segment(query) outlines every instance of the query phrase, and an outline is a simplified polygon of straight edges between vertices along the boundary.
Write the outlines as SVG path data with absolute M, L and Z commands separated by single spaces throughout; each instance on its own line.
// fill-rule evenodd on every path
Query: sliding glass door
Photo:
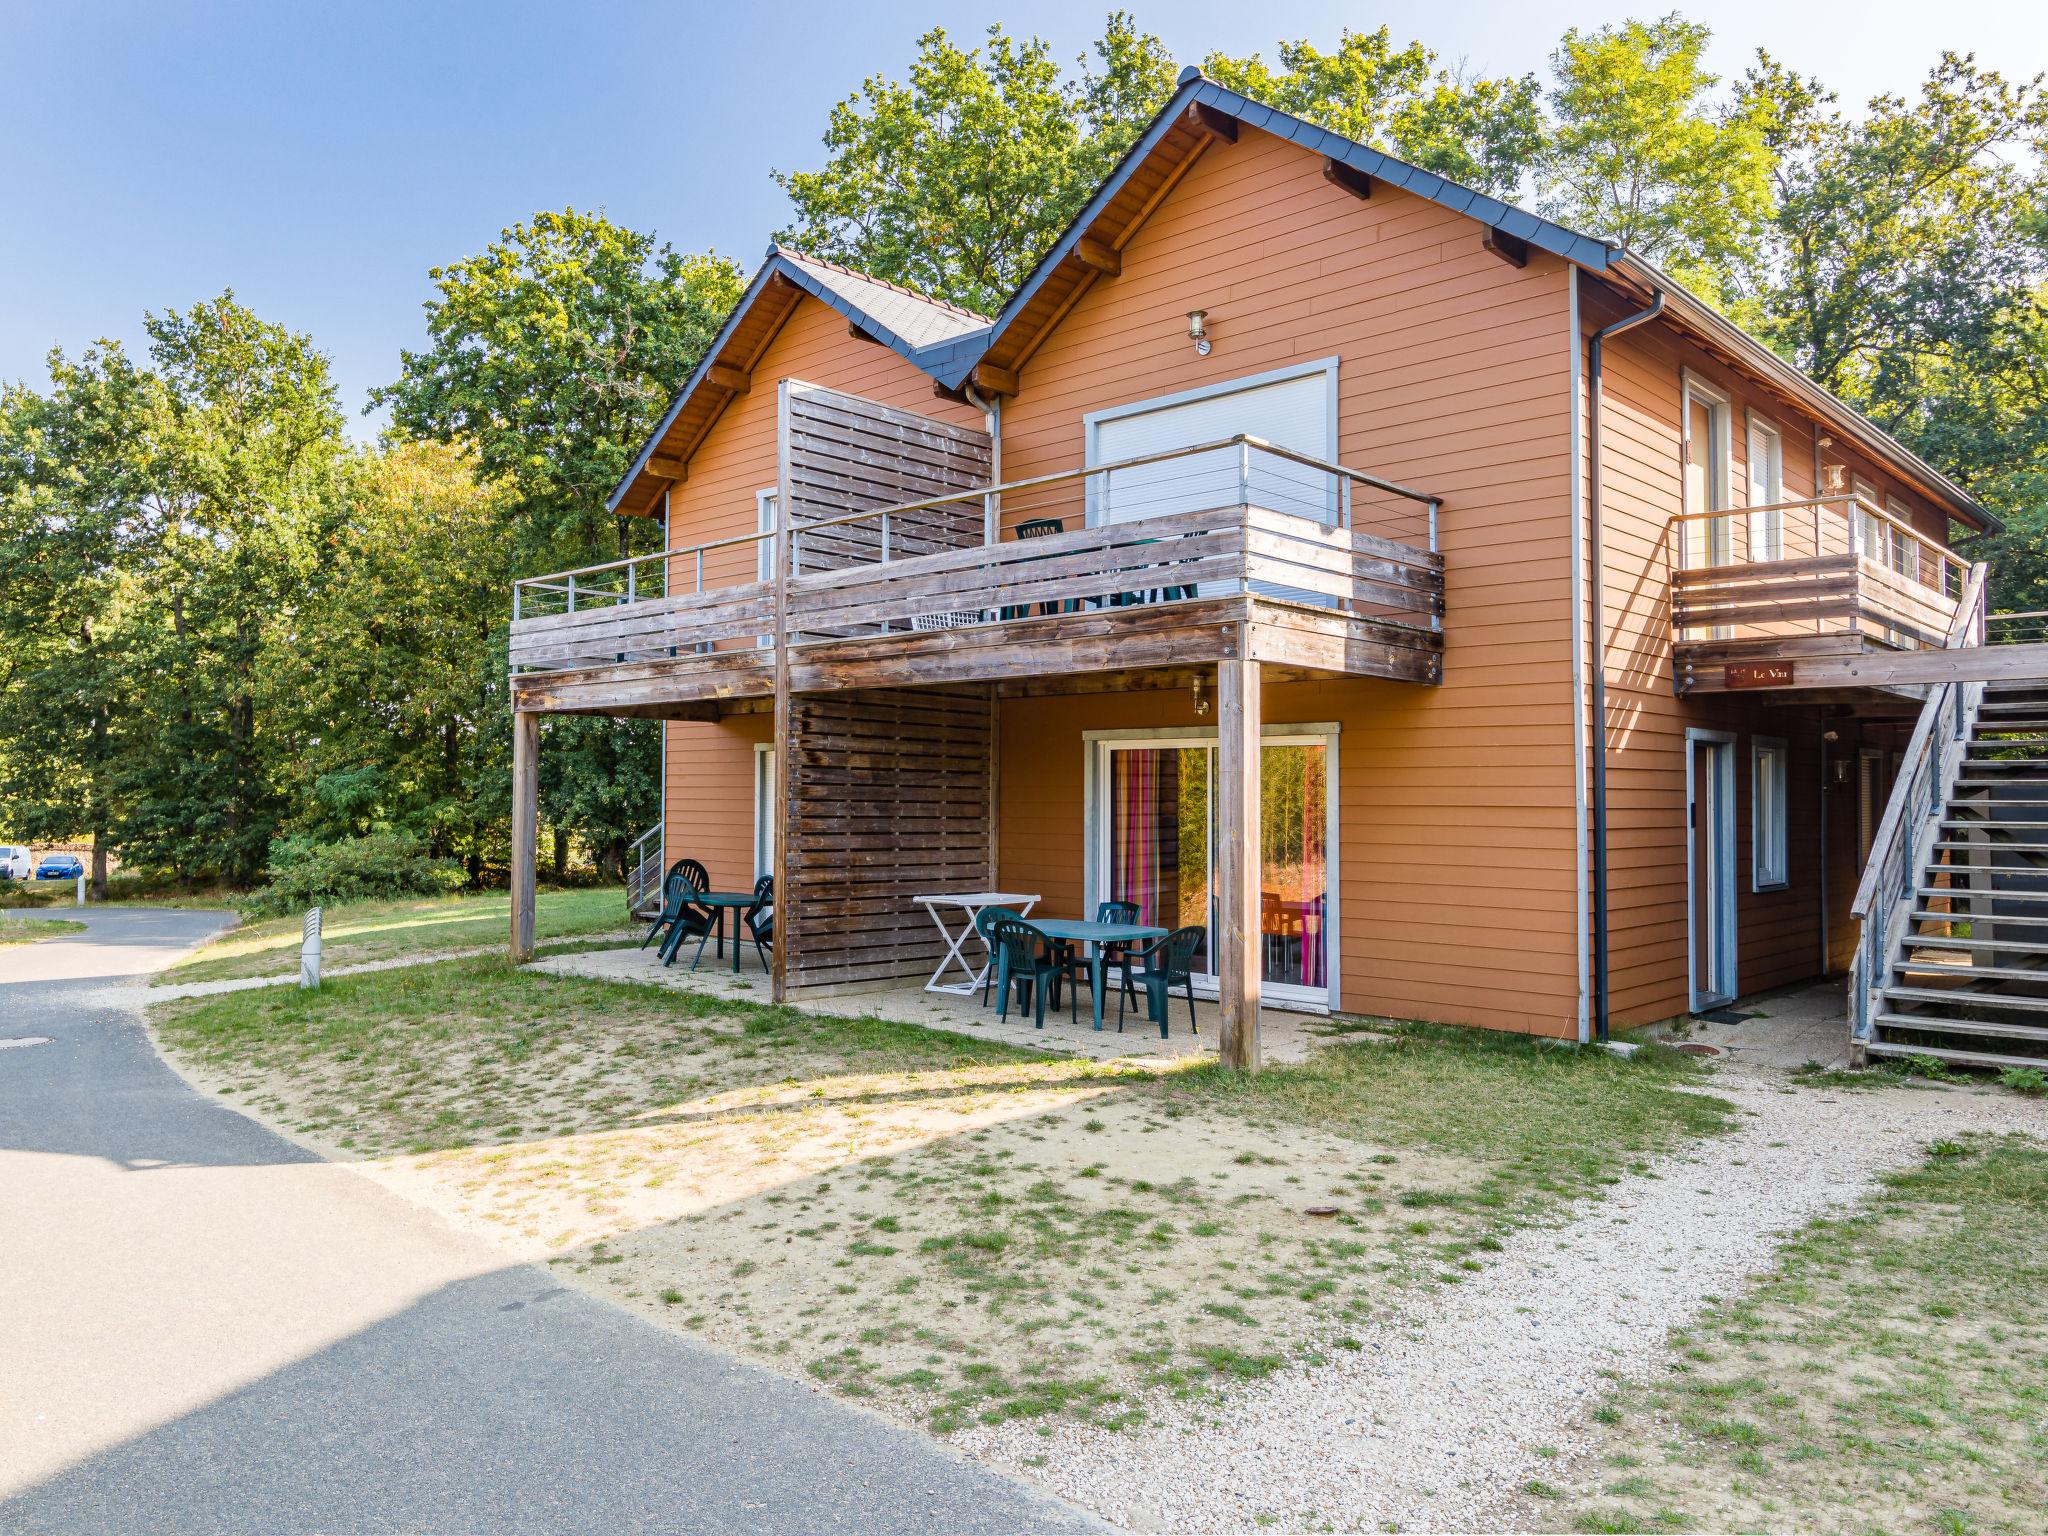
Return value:
M 1096 898 L 1129 900 L 1139 905 L 1142 922 L 1165 928 L 1200 927 L 1206 936 L 1196 954 L 1197 985 L 1214 986 L 1215 870 L 1216 859 L 1215 748 L 1212 737 L 1101 740 L 1097 771 Z M 1263 987 L 1274 1000 L 1328 1004 L 1331 891 L 1329 771 L 1330 737 L 1266 737 L 1261 757 L 1260 936 Z

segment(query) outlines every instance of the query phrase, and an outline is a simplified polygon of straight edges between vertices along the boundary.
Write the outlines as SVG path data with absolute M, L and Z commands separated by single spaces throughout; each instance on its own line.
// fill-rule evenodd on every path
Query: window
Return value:
M 1748 419 L 1748 467 L 1747 502 L 1749 506 L 1773 509 L 1751 514 L 1748 531 L 1749 558 L 1754 561 L 1784 560 L 1784 514 L 1778 505 L 1783 502 L 1783 438 L 1775 426 L 1752 413 Z
M 1921 548 L 1903 529 L 1913 528 L 1914 520 L 1912 508 L 1896 497 L 1886 496 L 1884 509 L 1903 527 L 1890 530 L 1896 549 L 1896 557 L 1892 563 L 1895 569 L 1915 580 L 1922 580 Z
M 1684 510 L 1692 518 L 1686 523 L 1685 563 L 1688 568 L 1725 565 L 1731 559 L 1729 517 L 1701 518 L 1698 514 L 1723 511 L 1729 506 L 1730 405 L 1727 397 L 1688 374 L 1684 386 L 1684 415 L 1681 447 L 1684 471 Z
M 775 580 L 777 539 L 773 537 L 777 524 L 778 492 L 773 489 L 757 490 L 757 533 L 770 536 L 757 541 L 757 580 L 766 583 Z M 775 638 L 768 633 L 757 636 L 757 645 L 764 648 L 772 646 Z
M 754 858 L 756 879 L 772 873 L 775 803 L 773 747 L 768 743 L 757 743 L 754 750 Z
M 1754 737 L 1752 759 L 1753 889 L 1757 891 L 1785 888 L 1789 882 L 1788 853 L 1788 746 L 1783 739 Z

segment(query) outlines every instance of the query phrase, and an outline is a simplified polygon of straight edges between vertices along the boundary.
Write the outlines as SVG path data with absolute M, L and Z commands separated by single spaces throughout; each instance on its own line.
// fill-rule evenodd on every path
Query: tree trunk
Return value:
M 569 835 L 565 829 L 558 827 L 552 831 L 552 877 L 558 885 L 565 879 L 569 849 Z

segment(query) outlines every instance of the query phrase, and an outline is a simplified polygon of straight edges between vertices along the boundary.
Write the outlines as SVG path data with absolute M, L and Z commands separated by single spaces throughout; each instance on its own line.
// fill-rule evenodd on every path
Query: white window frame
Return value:
M 1690 477 L 1685 472 L 1696 459 L 1692 428 L 1694 402 L 1709 406 L 1709 433 L 1706 495 L 1712 505 L 1703 508 L 1685 504 L 1686 512 L 1732 512 L 1732 400 L 1727 394 L 1688 370 L 1682 371 L 1681 432 L 1681 490 L 1689 490 Z M 1731 516 L 1717 519 L 1688 522 L 1685 554 L 1688 568 L 1727 565 L 1732 557 Z
M 1747 503 L 1751 506 L 1776 507 L 1785 500 L 1783 488 L 1783 433 L 1774 422 L 1751 409 L 1746 414 L 1747 458 Z M 1780 509 L 1751 514 L 1747 533 L 1749 556 L 1751 561 L 1775 561 L 1784 559 L 1784 513 Z M 1761 486 L 1759 482 L 1759 449 L 1763 450 Z
M 754 822 L 753 835 L 755 879 L 773 873 L 773 833 L 772 814 L 775 783 L 773 743 L 764 742 L 753 745 L 753 798 Z
M 1752 820 L 1752 892 L 1779 890 L 1789 888 L 1789 812 L 1788 801 L 1790 778 L 1789 744 L 1785 738 L 1757 736 L 1752 738 L 1751 816 Z
M 776 536 L 779 491 L 770 487 L 756 491 L 757 517 L 756 533 L 770 535 L 757 541 L 757 581 L 770 584 L 775 578 L 778 540 Z M 772 634 L 757 635 L 757 647 L 771 648 L 775 640 Z
M 1290 381 L 1320 373 L 1326 375 L 1326 438 L 1323 456 L 1326 463 L 1339 462 L 1339 357 L 1334 355 L 1160 396 L 1099 409 L 1084 414 L 1084 465 L 1093 467 L 1098 459 L 1099 430 L 1102 423 Z M 1085 522 L 1090 528 L 1100 525 L 1098 477 L 1090 476 L 1085 483 Z M 1337 523 L 1341 499 L 1333 478 L 1328 507 L 1330 523 Z
M 1327 1013 L 1340 1009 L 1342 959 L 1339 758 L 1340 722 L 1262 723 L 1261 746 L 1322 745 L 1326 750 L 1325 900 L 1326 988 L 1321 991 L 1262 981 L 1262 1005 L 1288 1011 Z M 1108 755 L 1116 746 L 1218 747 L 1217 727 L 1123 727 L 1084 732 L 1084 912 L 1092 914 L 1109 889 L 1109 854 L 1106 807 L 1101 799 L 1110 781 Z M 1218 977 L 1196 973 L 1191 980 L 1197 996 L 1213 999 L 1218 995 Z

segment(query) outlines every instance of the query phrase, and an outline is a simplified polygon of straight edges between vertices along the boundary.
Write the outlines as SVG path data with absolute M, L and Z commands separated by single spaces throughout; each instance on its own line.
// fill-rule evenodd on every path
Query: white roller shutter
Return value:
M 1320 365 L 1288 377 L 1249 380 L 1241 387 L 1097 413 L 1089 418 L 1088 463 L 1098 465 L 1246 434 L 1326 462 L 1335 462 L 1335 367 Z M 1097 525 L 1249 503 L 1334 524 L 1339 512 L 1334 476 L 1254 451 L 1250 456 L 1248 486 L 1240 486 L 1244 468 L 1237 448 L 1229 448 L 1108 473 L 1089 482 L 1089 522 Z M 1271 595 L 1323 602 L 1302 593 L 1275 590 Z

